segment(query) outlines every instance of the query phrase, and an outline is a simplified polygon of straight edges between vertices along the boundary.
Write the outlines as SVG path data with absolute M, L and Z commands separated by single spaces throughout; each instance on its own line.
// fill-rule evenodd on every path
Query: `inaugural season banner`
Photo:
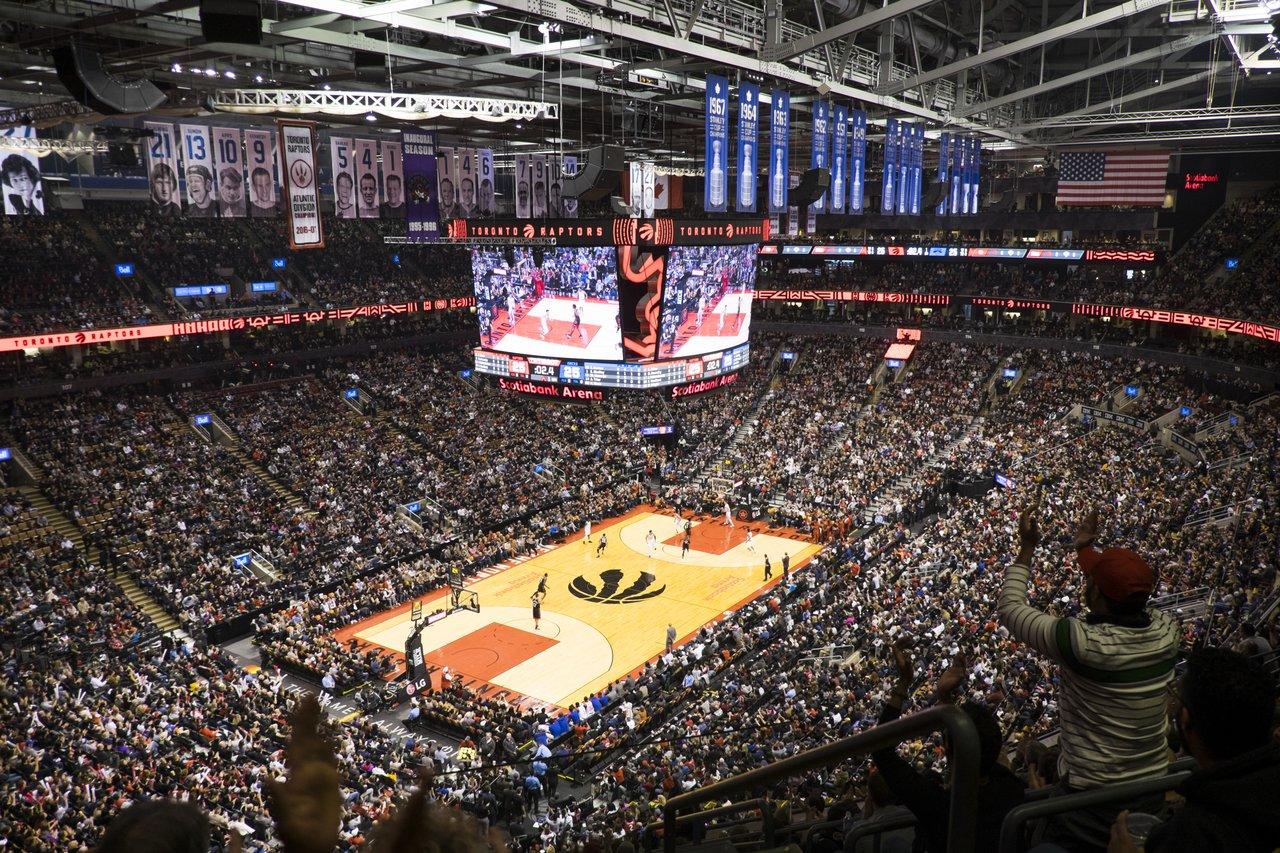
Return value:
M 338 218 L 356 218 L 354 166 L 350 138 L 340 137 L 330 137 L 329 142 L 331 158 L 332 183 L 334 189 L 335 213 Z
M 768 211 L 772 214 L 783 214 L 788 208 L 789 172 L 789 93 L 782 90 L 773 90 L 771 97 L 770 124 L 770 143 L 768 185 Z
M 848 171 L 850 188 L 849 209 L 850 213 L 860 213 L 864 212 L 867 141 L 867 116 L 865 110 L 855 109 L 852 114 L 850 167 Z
M 830 112 L 829 104 L 824 100 L 817 100 L 813 106 L 813 126 L 810 168 L 830 168 L 829 150 Z M 811 214 L 823 212 L 826 208 L 828 193 L 823 193 L 809 208 Z
M 708 74 L 706 78 L 705 107 L 705 152 L 704 210 L 708 212 L 725 212 L 727 208 L 727 196 L 728 114 L 728 80 L 720 75 Z
M 184 173 L 186 181 L 186 216 L 198 218 L 209 218 L 218 216 L 216 182 L 214 178 L 213 149 L 208 126 L 201 126 L 184 124 L 179 126 Z
M 439 238 L 440 210 L 436 194 L 437 186 L 437 162 L 434 132 L 406 131 L 402 134 L 403 148 L 403 165 L 406 187 L 405 215 L 406 219 L 406 240 L 411 243 L 436 242 Z
M 324 248 L 323 226 L 320 213 L 318 183 L 315 159 L 314 122 L 279 119 L 278 124 L 290 242 L 292 249 Z
M 382 141 L 380 145 L 382 165 L 383 185 L 383 216 L 389 218 L 403 218 L 405 211 L 405 203 L 403 157 L 402 143 Z
M 174 216 L 181 215 L 182 211 L 178 195 L 177 148 L 175 144 L 173 124 L 145 121 L 144 128 L 152 133 L 147 149 L 147 165 L 151 203 L 159 215 Z
M 354 158 L 356 178 L 356 201 L 359 218 L 378 218 L 380 214 L 380 194 L 378 180 L 378 169 L 376 149 L 377 141 L 369 139 L 355 139 L 354 144 Z
M 218 200 L 219 216 L 226 218 L 241 218 L 247 215 L 247 207 L 244 183 L 244 163 L 241 145 L 241 133 L 239 128 L 215 127 L 212 132 L 216 178 L 218 183 Z
M 738 188 L 736 206 L 738 212 L 755 213 L 757 206 L 756 200 L 758 167 L 759 97 L 760 86 L 741 81 L 738 92 L 738 109 L 736 175 Z
M 256 129 L 246 129 L 244 133 L 247 165 L 249 177 L 249 203 L 250 215 L 254 217 L 274 217 L 278 210 L 275 173 L 276 169 L 276 152 L 274 136 L 268 131 Z
M 830 213 L 845 213 L 847 191 L 846 182 L 848 155 L 848 108 L 842 104 L 835 104 L 832 111 L 832 133 L 831 178 L 828 208 Z

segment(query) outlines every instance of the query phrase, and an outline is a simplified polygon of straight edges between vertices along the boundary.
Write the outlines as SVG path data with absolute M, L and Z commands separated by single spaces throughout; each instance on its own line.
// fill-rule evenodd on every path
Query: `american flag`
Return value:
M 1089 151 L 1062 153 L 1056 203 L 1064 206 L 1161 206 L 1164 202 L 1166 177 L 1170 156 L 1170 151 Z

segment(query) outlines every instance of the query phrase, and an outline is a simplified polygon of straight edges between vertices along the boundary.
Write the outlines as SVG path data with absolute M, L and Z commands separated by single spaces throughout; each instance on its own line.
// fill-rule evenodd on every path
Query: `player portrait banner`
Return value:
M 378 218 L 380 214 L 381 197 L 378 178 L 377 141 L 368 139 L 356 139 L 353 143 L 353 153 L 355 168 L 356 205 L 359 218 Z
M 531 187 L 532 213 L 535 218 L 543 218 L 547 216 L 547 190 L 548 164 L 546 155 L 532 155 L 532 176 Z
M 3 192 L 5 215 L 44 216 L 44 211 L 43 187 L 38 158 L 32 150 L 5 147 L 3 138 L 0 138 L 0 182 Z
M 247 216 L 247 208 L 244 173 L 244 162 L 241 141 L 241 133 L 240 128 L 214 127 L 212 133 L 215 168 L 215 177 L 217 181 L 219 216 L 230 218 L 240 218 Z
M 493 153 L 492 149 L 479 149 L 479 161 L 478 172 L 479 180 L 478 203 L 478 215 L 482 218 L 494 218 L 496 214 L 495 174 Z
M 645 218 L 653 218 L 655 209 L 656 173 L 656 165 L 650 161 L 646 161 L 641 164 L 641 184 L 642 188 L 641 199 L 641 205 L 642 213 Z
M 186 187 L 186 215 L 195 218 L 210 218 L 218 216 L 217 185 L 214 173 L 213 146 L 208 126 L 183 124 L 178 126 L 182 159 L 182 171 Z
M 448 221 L 456 216 L 457 208 L 457 153 L 454 147 L 442 147 L 437 149 L 437 196 L 441 221 Z
M 770 142 L 768 176 L 768 212 L 777 216 L 787 211 L 789 185 L 789 133 L 790 105 L 789 94 L 782 90 L 773 90 L 771 94 L 770 125 Z
M 349 219 L 357 217 L 354 164 L 351 138 L 333 136 L 329 138 L 331 177 L 334 195 L 335 215 L 339 218 Z
M 315 124 L 311 122 L 280 119 L 278 123 L 282 173 L 290 245 L 294 250 L 323 248 L 325 243 L 319 201 L 319 181 L 316 167 L 315 144 Z
M 820 100 L 813 103 L 813 126 L 810 168 L 830 168 L 830 105 L 824 100 Z M 810 208 L 810 212 L 815 214 L 826 211 L 828 191 L 814 201 Z M 814 225 L 810 223 L 809 230 L 813 230 Z
M 738 110 L 736 166 L 736 177 L 738 190 L 736 194 L 736 208 L 738 212 L 755 213 L 757 206 L 758 144 L 759 126 L 759 106 L 760 86 L 751 83 L 741 82 L 738 91 Z
M 727 212 L 727 177 L 729 93 L 728 80 L 723 76 L 708 74 L 705 83 L 704 157 L 705 169 L 704 194 L 704 210 L 708 212 Z
M 152 133 L 147 146 L 147 168 L 151 203 L 155 211 L 161 215 L 172 216 L 181 215 L 182 211 L 179 201 L 178 160 L 173 125 L 169 123 L 145 122 L 144 129 Z
M 844 213 L 846 206 L 847 190 L 846 183 L 848 152 L 848 110 L 845 105 L 837 104 L 832 107 L 832 148 L 830 164 L 831 174 L 828 210 L 832 213 Z
M 457 196 L 455 217 L 460 218 L 475 218 L 478 211 L 477 203 L 478 169 L 478 148 L 459 148 L 457 152 L 457 180 L 456 184 Z
M 627 204 L 634 211 L 638 211 L 642 208 L 643 196 L 642 162 L 633 161 L 628 164 L 625 199 Z
M 381 165 L 383 181 L 383 200 L 382 215 L 386 218 L 403 218 L 405 214 L 405 191 L 402 143 L 383 141 L 380 144 Z
M 563 218 L 562 180 L 563 172 L 561 158 L 554 155 L 548 155 L 548 215 L 552 218 Z
M 518 153 L 515 157 L 515 212 L 517 218 L 526 219 L 532 217 L 532 199 L 531 190 L 532 164 L 530 155 Z
M 851 116 L 851 154 L 848 172 L 848 181 L 850 186 L 849 213 L 863 213 L 865 206 L 865 183 L 867 156 L 867 115 L 864 110 L 854 109 Z
M 438 186 L 437 171 L 438 163 L 434 132 L 406 131 L 402 134 L 403 150 L 403 170 L 406 192 L 405 202 L 406 240 L 411 243 L 425 243 L 438 241 L 440 236 L 440 211 L 437 193 Z
M 562 196 L 561 201 L 563 218 L 572 219 L 577 218 L 578 214 L 578 198 L 567 198 Z M 565 155 L 562 160 L 562 175 L 567 176 L 576 174 L 578 170 L 578 157 L 575 155 Z
M 268 131 L 257 129 L 246 129 L 244 134 L 249 193 L 249 210 L 252 217 L 268 218 L 276 216 L 279 208 L 278 202 L 276 176 L 276 149 L 274 135 Z

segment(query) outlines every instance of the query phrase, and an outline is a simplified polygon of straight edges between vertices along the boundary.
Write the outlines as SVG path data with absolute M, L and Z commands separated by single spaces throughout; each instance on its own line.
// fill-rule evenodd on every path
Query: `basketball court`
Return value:
M 517 317 L 514 324 L 505 307 L 500 308 L 493 322 L 491 346 L 506 351 L 545 357 L 613 359 L 621 357 L 621 334 L 618 328 L 618 302 L 588 298 L 584 304 L 567 297 L 546 296 L 536 301 L 528 300 L 517 307 Z M 581 323 L 576 331 L 573 326 L 574 305 L 577 305 Z
M 690 552 L 681 559 L 682 527 L 671 513 L 642 507 L 594 528 L 591 543 L 583 542 L 580 531 L 572 540 L 472 580 L 465 588 L 479 596 L 480 612 L 458 611 L 422 630 L 425 657 L 434 667 L 446 667 L 486 695 L 497 695 L 524 706 L 565 707 L 636 670 L 663 653 L 668 622 L 675 627 L 681 642 L 781 581 L 781 557 L 789 553 L 792 572 L 806 564 L 820 548 L 793 530 L 752 524 L 754 552 L 748 548 L 744 521 L 732 529 L 721 525 L 722 518 L 693 519 Z M 352 637 L 402 654 L 411 625 L 410 603 L 337 632 L 343 642 Z M 544 572 L 548 577 L 540 624 L 535 630 L 530 600 Z M 444 589 L 422 599 L 427 613 L 448 603 L 448 590 Z M 763 581 L 763 564 L 766 553 L 773 564 L 773 581 Z M 599 558 L 596 546 L 602 533 L 608 536 L 608 546 Z M 657 542 L 652 557 L 646 539 L 651 529 Z

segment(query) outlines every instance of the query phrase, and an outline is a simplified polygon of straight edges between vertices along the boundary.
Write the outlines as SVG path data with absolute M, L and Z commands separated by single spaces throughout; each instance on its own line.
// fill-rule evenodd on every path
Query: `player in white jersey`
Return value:
M 580 287 L 576 293 L 576 302 L 584 311 L 587 303 L 587 297 L 585 289 Z
M 516 321 L 516 304 L 513 290 L 508 289 L 506 300 L 506 304 L 508 315 L 508 323 L 514 328 Z
M 755 553 L 755 549 L 752 532 L 749 528 L 746 532 L 746 547 L 749 552 Z
M 550 330 L 550 307 L 546 306 L 540 320 L 540 338 L 545 340 Z
M 652 558 L 658 547 L 658 541 L 656 536 L 652 530 L 649 530 L 646 536 L 646 542 L 649 558 Z
M 718 312 L 718 323 L 717 332 L 718 334 L 723 332 L 727 308 L 726 304 L 721 303 L 719 307 L 723 309 Z
M 588 518 L 584 523 L 583 530 L 584 533 L 583 542 L 591 542 L 592 521 Z
M 725 520 L 722 526 L 727 526 L 731 528 L 735 526 L 732 516 L 732 508 L 726 496 L 724 503 Z

